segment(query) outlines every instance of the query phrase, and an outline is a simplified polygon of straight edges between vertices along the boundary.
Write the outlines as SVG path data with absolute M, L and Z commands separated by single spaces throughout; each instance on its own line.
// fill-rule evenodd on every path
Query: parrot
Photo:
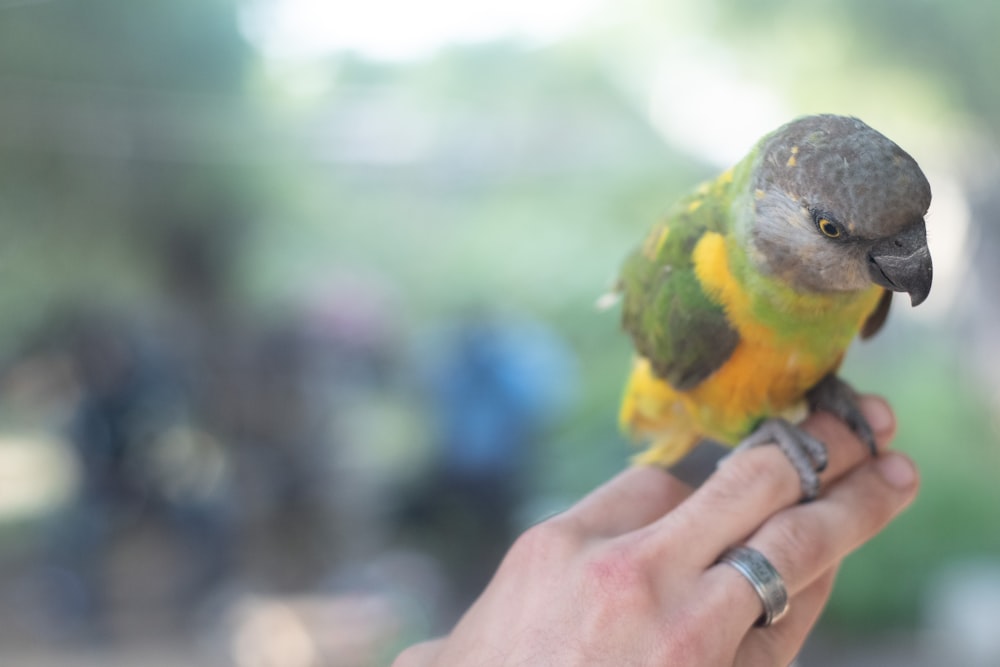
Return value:
M 885 324 L 894 292 L 907 293 L 914 308 L 929 296 L 933 271 L 924 221 L 931 201 L 931 186 L 915 160 L 895 143 L 857 118 L 827 114 L 797 118 L 765 136 L 734 166 L 679 200 L 623 262 L 615 288 L 622 305 L 621 324 L 636 349 L 618 415 L 623 429 L 647 445 L 635 462 L 669 467 L 706 439 L 740 449 L 776 443 L 800 476 L 804 501 L 816 497 L 827 458 L 827 448 L 798 425 L 810 412 L 824 410 L 841 418 L 876 457 L 875 435 L 858 407 L 858 395 L 837 373 L 848 348 L 855 338 L 869 339 Z

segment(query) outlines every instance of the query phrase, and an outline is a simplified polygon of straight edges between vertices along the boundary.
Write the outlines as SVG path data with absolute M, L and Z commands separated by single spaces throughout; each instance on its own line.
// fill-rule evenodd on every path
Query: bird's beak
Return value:
M 869 253 L 869 273 L 873 282 L 894 291 L 909 293 L 912 305 L 916 306 L 923 302 L 930 292 L 932 281 L 932 262 L 926 240 L 925 222 L 921 219 L 898 234 L 876 242 Z

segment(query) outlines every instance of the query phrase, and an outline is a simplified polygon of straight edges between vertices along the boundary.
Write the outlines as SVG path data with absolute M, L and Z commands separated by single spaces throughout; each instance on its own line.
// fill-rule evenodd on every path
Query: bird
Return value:
M 930 294 L 933 271 L 925 221 L 931 198 L 930 184 L 914 158 L 885 136 L 855 117 L 825 114 L 797 118 L 761 138 L 740 162 L 679 200 L 623 261 L 614 290 L 622 305 L 621 322 L 636 349 L 618 415 L 623 429 L 647 446 L 635 459 L 640 464 L 671 466 L 705 439 L 741 450 L 776 443 L 800 476 L 804 501 L 817 497 L 827 457 L 826 447 L 798 425 L 810 412 L 827 411 L 843 420 L 876 457 L 875 435 L 859 409 L 856 391 L 836 374 L 854 338 L 870 338 L 884 326 L 894 293 L 907 293 L 915 307 Z

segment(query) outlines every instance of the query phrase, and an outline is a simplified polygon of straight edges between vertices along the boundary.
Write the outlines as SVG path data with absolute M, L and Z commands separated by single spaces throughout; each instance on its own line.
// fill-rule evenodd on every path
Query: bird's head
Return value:
M 810 292 L 839 292 L 865 289 L 874 284 L 910 295 L 913 306 L 927 298 L 932 283 L 932 263 L 927 244 L 924 218 L 931 200 L 930 186 L 914 159 L 889 139 L 857 119 L 830 115 L 803 117 L 784 126 L 762 140 L 752 178 L 752 189 L 755 212 L 748 237 L 752 258 L 764 272 L 787 281 L 797 289 Z

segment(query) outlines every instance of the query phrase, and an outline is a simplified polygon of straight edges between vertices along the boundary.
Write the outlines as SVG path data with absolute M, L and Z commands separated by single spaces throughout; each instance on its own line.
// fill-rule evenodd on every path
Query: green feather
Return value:
M 709 231 L 729 235 L 733 221 L 732 210 L 736 193 L 745 193 L 749 182 L 749 171 L 746 167 L 756 154 L 751 154 L 743 163 L 680 201 L 662 223 L 654 228 L 642 245 L 628 257 L 622 269 L 620 281 L 623 293 L 623 326 L 631 335 L 638 351 L 651 362 L 656 373 L 680 389 L 692 388 L 726 362 L 740 338 L 726 318 L 723 308 L 705 294 L 696 276 L 692 253 L 699 240 Z

